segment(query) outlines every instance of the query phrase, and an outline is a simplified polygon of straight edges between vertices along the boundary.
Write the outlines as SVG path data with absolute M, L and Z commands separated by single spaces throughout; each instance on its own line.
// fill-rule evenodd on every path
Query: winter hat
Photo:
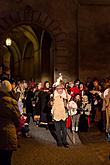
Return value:
M 64 85 L 61 83 L 62 84 L 58 84 L 56 87 L 56 89 L 64 89 Z
M 8 80 L 4 80 L 3 82 L 2 80 L 1 86 L 1 90 L 5 92 L 10 92 L 12 90 L 12 86 L 10 82 Z

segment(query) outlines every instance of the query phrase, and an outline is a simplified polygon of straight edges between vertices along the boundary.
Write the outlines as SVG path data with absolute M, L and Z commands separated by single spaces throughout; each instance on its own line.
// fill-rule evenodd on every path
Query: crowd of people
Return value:
M 53 85 L 48 81 L 43 82 L 28 81 L 28 82 L 24 80 L 16 82 L 15 80 L 4 80 L 1 82 L 0 99 L 0 132 L 3 132 L 0 135 L 0 161 L 6 161 L 6 159 L 3 159 L 6 154 L 8 155 L 7 164 L 8 165 L 11 159 L 13 149 L 16 150 L 17 142 L 17 136 L 20 132 L 22 136 L 29 137 L 29 131 L 30 117 L 36 123 L 36 127 L 44 127 L 48 129 L 54 124 L 53 130 L 55 134 L 56 139 L 58 147 L 69 147 L 69 144 L 67 142 L 67 118 L 70 117 L 71 121 L 69 128 L 71 131 L 77 133 L 81 131 L 88 131 L 94 124 L 101 131 L 105 131 L 105 134 L 107 137 L 110 132 L 110 77 L 99 81 L 97 78 L 92 79 L 88 79 L 85 81 L 80 81 L 78 78 L 74 81 L 64 83 L 61 73 L 56 81 Z M 13 132 L 13 136 L 11 140 L 10 139 L 11 135 L 10 131 Z

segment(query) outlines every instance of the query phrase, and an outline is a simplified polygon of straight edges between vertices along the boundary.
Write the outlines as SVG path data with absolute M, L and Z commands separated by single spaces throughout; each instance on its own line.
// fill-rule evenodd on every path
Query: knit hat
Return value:
M 1 89 L 2 91 L 6 92 L 10 92 L 12 90 L 12 86 L 10 82 L 8 80 L 4 80 L 3 82 L 2 80 Z
M 56 89 L 64 89 L 64 85 L 62 84 L 58 84 L 56 87 Z

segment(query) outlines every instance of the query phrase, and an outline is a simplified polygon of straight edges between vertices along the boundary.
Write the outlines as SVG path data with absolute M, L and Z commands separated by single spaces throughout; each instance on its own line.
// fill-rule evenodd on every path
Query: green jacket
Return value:
M 8 93 L 4 93 L 3 91 L 0 91 L 0 149 L 7 150 L 16 150 L 17 148 L 17 135 L 16 130 L 19 126 L 19 122 L 20 114 L 18 107 L 18 105 L 17 101 L 12 98 Z

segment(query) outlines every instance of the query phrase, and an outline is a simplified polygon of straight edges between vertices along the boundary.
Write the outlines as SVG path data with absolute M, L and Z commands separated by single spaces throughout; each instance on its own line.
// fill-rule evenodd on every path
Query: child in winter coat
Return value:
M 69 115 L 71 116 L 72 122 L 72 131 L 74 132 L 78 132 L 79 128 L 79 123 L 80 115 L 79 111 L 81 103 L 81 98 L 79 94 L 76 94 L 73 100 L 73 96 L 71 99 L 68 104 L 68 107 L 67 107 L 69 111 Z
M 29 132 L 29 124 L 27 122 L 27 118 L 25 114 L 21 114 L 20 120 L 19 131 L 23 137 L 30 137 Z

